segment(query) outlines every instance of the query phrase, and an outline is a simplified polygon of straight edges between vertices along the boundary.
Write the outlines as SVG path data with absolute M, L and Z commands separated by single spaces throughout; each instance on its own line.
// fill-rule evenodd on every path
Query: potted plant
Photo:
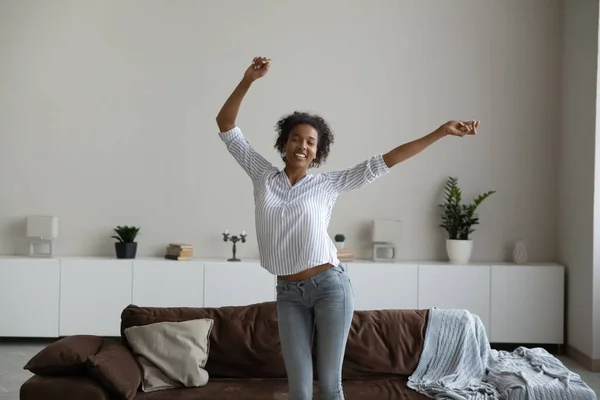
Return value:
M 445 203 L 440 205 L 443 209 L 443 213 L 441 217 L 442 221 L 441 227 L 447 231 L 448 235 L 446 242 L 446 249 L 450 263 L 467 263 L 471 257 L 473 246 L 473 242 L 469 235 L 474 232 L 474 226 L 479 224 L 479 218 L 476 212 L 479 205 L 486 199 L 496 192 L 495 190 L 486 192 L 478 196 L 469 204 L 461 204 L 462 198 L 462 194 L 458 184 L 458 178 L 449 177 L 445 185 Z
M 139 227 L 127 226 L 117 226 L 113 231 L 117 234 L 111 237 L 118 240 L 115 244 L 115 249 L 117 258 L 126 259 L 135 258 L 137 250 L 137 242 L 134 241 L 140 229 Z
M 334 241 L 335 239 L 337 249 L 343 249 L 345 245 L 345 236 L 342 234 L 336 234 L 334 237 Z

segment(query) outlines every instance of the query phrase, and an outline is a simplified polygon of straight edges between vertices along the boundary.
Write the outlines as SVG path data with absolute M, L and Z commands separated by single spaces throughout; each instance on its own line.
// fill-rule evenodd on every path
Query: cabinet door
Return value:
M 122 310 L 132 302 L 132 261 L 115 259 L 95 259 L 66 259 L 61 262 L 60 336 L 80 334 L 87 334 L 103 336 L 120 336 L 120 318 Z
M 355 304 L 355 310 L 409 309 L 416 309 L 418 305 L 418 265 L 406 264 L 378 263 L 365 263 L 353 262 L 345 264 L 354 290 Z
M 419 309 L 434 307 L 448 309 L 466 309 L 480 318 L 486 329 L 488 338 L 491 332 L 490 305 L 490 267 L 485 265 L 465 265 L 442 264 L 438 265 L 419 265 Z
M 492 266 L 491 285 L 491 310 L 492 326 L 491 341 L 499 343 L 518 343 L 563 344 L 564 304 L 564 267 L 551 265 L 549 266 Z
M 59 287 L 60 265 L 58 260 L 49 259 L 44 260 L 26 259 L 0 259 L 0 337 L 58 337 L 59 305 Z
M 275 292 L 276 278 L 257 263 L 241 262 L 216 262 L 212 263 L 205 263 L 205 294 L 204 301 L 205 307 L 240 306 L 265 302 L 270 301 L 275 301 L 276 297 Z
M 133 304 L 143 307 L 203 307 L 204 271 L 204 266 L 202 262 L 194 261 L 148 260 L 135 260 L 133 264 Z

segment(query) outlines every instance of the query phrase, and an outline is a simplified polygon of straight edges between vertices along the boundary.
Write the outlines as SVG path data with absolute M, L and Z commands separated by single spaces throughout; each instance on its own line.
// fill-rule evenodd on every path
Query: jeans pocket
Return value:
M 343 285 L 342 279 L 339 273 L 336 272 L 328 276 L 324 279 L 318 282 L 317 286 L 319 290 L 334 290 L 341 289 Z
M 277 296 L 281 296 L 285 294 L 285 293 L 289 291 L 289 289 L 288 285 L 279 283 L 277 283 L 276 286 L 276 292 Z

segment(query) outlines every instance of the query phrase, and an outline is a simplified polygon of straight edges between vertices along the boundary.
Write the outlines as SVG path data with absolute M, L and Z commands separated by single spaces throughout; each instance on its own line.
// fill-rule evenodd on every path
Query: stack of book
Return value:
M 192 245 L 188 244 L 171 243 L 167 246 L 166 251 L 165 258 L 172 260 L 191 260 L 194 255 L 194 250 Z
M 347 248 L 337 249 L 337 256 L 340 262 L 350 262 L 354 261 L 354 254 L 352 250 Z

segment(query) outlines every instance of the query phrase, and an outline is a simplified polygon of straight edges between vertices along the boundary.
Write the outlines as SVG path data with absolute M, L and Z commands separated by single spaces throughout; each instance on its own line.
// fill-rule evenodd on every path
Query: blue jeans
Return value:
M 313 373 L 312 350 L 313 334 L 316 329 L 316 353 L 319 391 L 323 400 L 334 400 L 344 399 L 341 380 L 342 376 L 342 367 L 348 335 L 354 311 L 354 296 L 350 280 L 341 264 L 306 280 L 294 282 L 277 279 L 277 307 L 280 339 L 288 380 L 290 400 L 311 400 L 313 396 Z

